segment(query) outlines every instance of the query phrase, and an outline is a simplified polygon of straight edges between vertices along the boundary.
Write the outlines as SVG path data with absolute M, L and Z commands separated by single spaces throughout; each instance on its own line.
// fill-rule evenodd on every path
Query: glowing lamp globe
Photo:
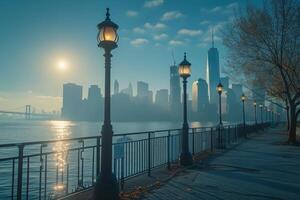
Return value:
M 223 88 L 223 86 L 220 82 L 217 86 L 217 88 L 216 88 L 218 93 L 221 94 L 222 94 Z
M 98 24 L 98 30 L 99 30 L 97 38 L 98 42 L 98 46 L 104 48 L 108 48 L 113 49 L 117 47 L 117 43 L 119 38 L 117 33 L 118 25 L 111 21 L 110 17 L 109 8 L 107 8 L 106 18 L 105 21 L 102 22 Z
M 257 104 L 254 100 L 253 104 L 256 108 Z
M 242 93 L 241 100 L 244 102 L 246 100 L 246 96 L 243 94 Z
M 264 106 L 261 104 L 258 106 L 261 108 Z
M 186 59 L 186 53 L 184 53 L 184 59 L 179 65 L 179 75 L 183 78 L 188 78 L 191 74 L 191 63 L 189 63 Z

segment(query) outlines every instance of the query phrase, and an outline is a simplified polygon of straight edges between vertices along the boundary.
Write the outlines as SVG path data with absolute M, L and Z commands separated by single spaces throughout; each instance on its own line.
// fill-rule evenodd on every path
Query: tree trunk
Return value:
M 286 115 L 287 113 L 287 128 L 288 132 L 290 128 L 290 124 L 289 113 L 290 115 L 289 110 L 289 106 L 287 106 Z
M 289 109 L 290 117 L 290 122 L 289 137 L 288 142 L 293 144 L 296 143 L 296 128 L 297 124 L 296 107 L 291 105 L 290 106 L 290 111 Z

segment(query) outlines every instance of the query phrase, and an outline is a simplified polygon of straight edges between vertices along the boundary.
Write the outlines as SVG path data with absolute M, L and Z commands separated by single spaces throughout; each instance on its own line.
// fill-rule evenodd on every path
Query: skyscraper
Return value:
M 222 77 L 220 78 L 221 84 L 222 84 L 225 91 L 227 91 L 229 88 L 229 77 Z
M 192 110 L 193 112 L 197 112 L 198 110 L 198 81 L 194 81 L 192 84 Z
M 155 104 L 164 109 L 167 109 L 168 107 L 168 90 L 166 89 L 161 89 L 156 92 L 155 100 Z
M 82 106 L 82 86 L 77 85 L 72 83 L 68 83 L 63 85 L 63 100 L 62 117 L 66 119 L 74 120 L 78 120 L 81 118 Z
M 149 87 L 148 83 L 142 81 L 138 81 L 137 84 L 137 97 L 140 98 L 144 98 L 149 96 L 148 90 L 149 92 Z
M 114 94 L 118 94 L 119 92 L 119 83 L 116 79 L 114 82 Z
M 125 88 L 120 91 L 120 93 L 126 94 L 130 97 L 134 96 L 133 95 L 133 90 L 132 85 L 133 84 L 129 83 L 128 88 Z
M 219 56 L 218 49 L 214 47 L 214 43 L 213 32 L 212 33 L 212 46 L 208 51 L 207 61 L 206 74 L 206 80 L 208 85 L 208 89 L 209 101 L 211 104 L 217 104 L 218 102 L 218 95 L 216 91 L 216 88 L 220 80 L 220 73 L 219 60 Z
M 178 71 L 178 66 L 174 65 L 170 67 L 170 99 L 169 97 L 170 105 L 170 110 L 173 112 L 178 112 L 181 108 L 181 94 L 180 81 L 180 77 Z
M 101 116 L 101 105 L 102 101 L 101 89 L 96 85 L 91 85 L 89 89 L 88 90 L 87 108 L 86 119 L 92 121 L 99 121 Z
M 208 86 L 207 82 L 203 79 L 199 78 L 198 81 L 198 103 L 197 108 L 199 112 L 203 111 L 205 107 L 209 104 L 208 91 Z

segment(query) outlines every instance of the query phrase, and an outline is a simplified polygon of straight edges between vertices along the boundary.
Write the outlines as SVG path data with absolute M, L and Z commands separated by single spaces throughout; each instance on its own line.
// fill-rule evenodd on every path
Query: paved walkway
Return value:
M 292 200 L 300 200 L 300 146 L 295 146 L 281 145 L 280 142 L 286 141 L 287 137 L 280 132 L 284 127 L 281 128 L 271 129 L 266 133 L 250 137 L 247 141 L 224 153 L 218 153 L 212 156 L 193 167 L 183 172 L 158 189 L 154 190 L 147 194 L 144 199 L 151 200 L 199 200 L 203 199 L 208 200 L 219 200 L 223 199 L 234 200 L 266 200 L 277 200 L 281 199 Z

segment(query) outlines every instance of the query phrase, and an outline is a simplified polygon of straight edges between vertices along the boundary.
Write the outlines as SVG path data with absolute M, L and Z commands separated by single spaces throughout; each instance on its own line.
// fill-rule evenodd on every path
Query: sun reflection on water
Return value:
M 53 150 L 55 152 L 54 156 L 55 162 L 56 160 L 55 166 L 56 164 L 57 171 L 63 173 L 67 165 L 68 154 L 68 150 L 71 144 L 67 141 L 63 141 L 64 139 L 68 139 L 70 137 L 71 131 L 70 129 L 72 125 L 72 123 L 68 121 L 51 121 L 51 126 L 54 131 L 53 131 L 56 135 L 55 134 L 55 139 L 60 141 L 54 143 Z M 56 191 L 60 191 L 64 189 L 64 185 L 60 183 L 56 183 L 54 186 L 54 190 Z

